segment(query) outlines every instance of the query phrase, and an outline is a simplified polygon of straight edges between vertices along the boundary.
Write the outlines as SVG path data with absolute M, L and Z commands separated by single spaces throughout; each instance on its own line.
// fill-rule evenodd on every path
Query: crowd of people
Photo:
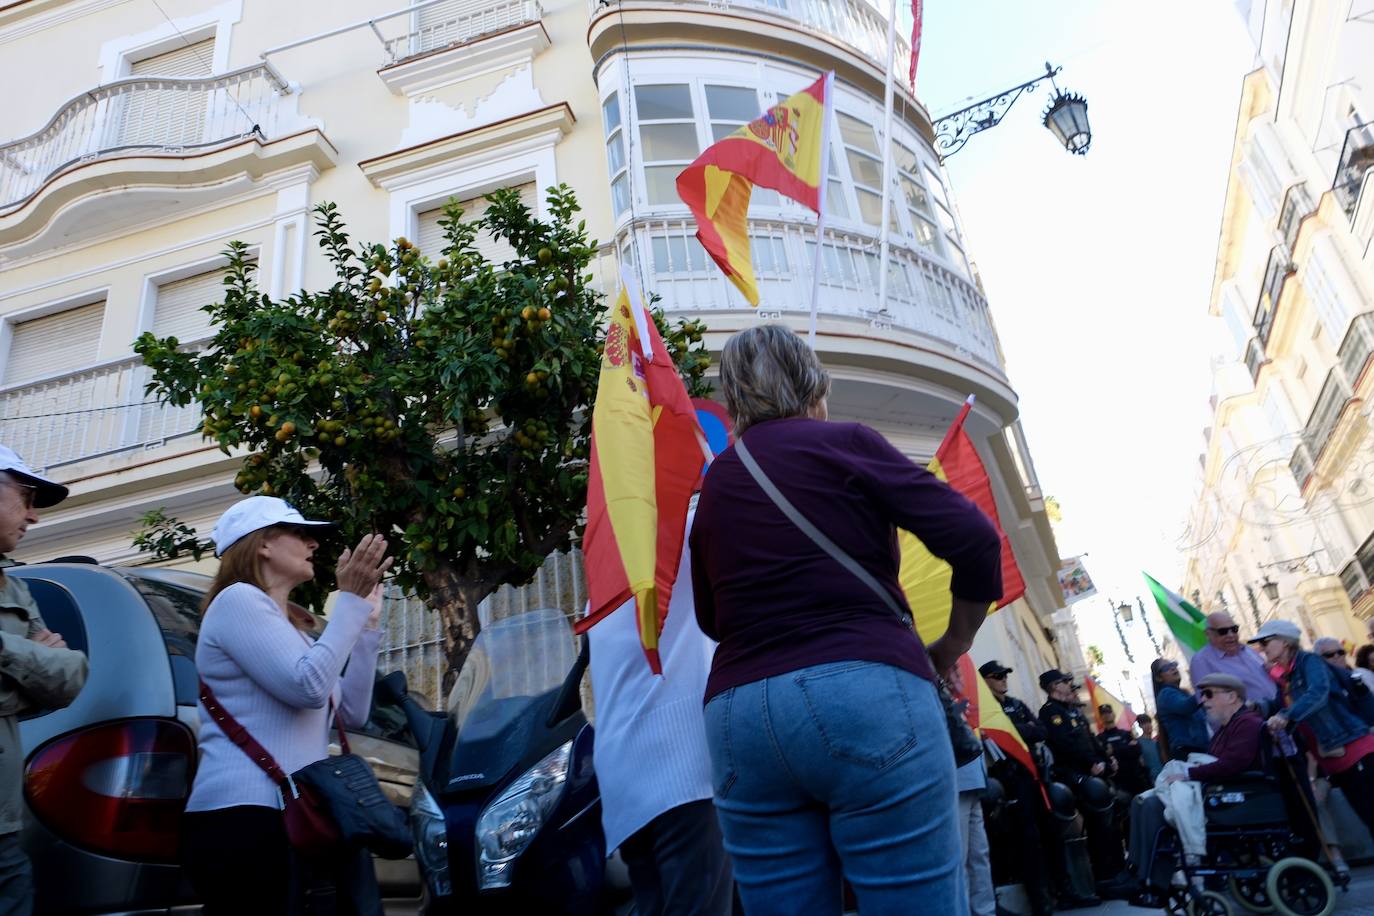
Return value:
M 665 678 L 652 676 L 643 662 L 632 601 L 591 630 L 590 665 L 596 704 L 596 755 L 607 849 L 627 862 L 640 916 L 839 913 L 851 905 L 867 916 L 923 911 L 996 916 L 995 886 L 1020 883 L 1033 915 L 1097 905 L 1106 896 L 1159 904 L 1175 879 L 1175 862 L 1159 850 L 1170 787 L 1223 780 L 1281 765 L 1294 774 L 1326 817 L 1336 789 L 1366 826 L 1374 830 L 1374 645 L 1354 656 L 1337 639 L 1319 638 L 1308 651 L 1294 623 L 1270 619 L 1246 643 L 1226 612 L 1206 618 L 1207 645 L 1191 657 L 1188 687 L 1179 662 L 1161 657 L 1150 664 L 1156 713 L 1119 728 L 1112 706 L 1098 707 L 1095 732 L 1073 674 L 1053 668 L 1039 673 L 1039 707 L 1009 693 L 1009 666 L 987 659 L 977 670 L 1029 752 L 1011 756 L 969 730 L 962 709 L 978 693 L 957 668 L 1001 590 L 1001 533 L 976 505 L 861 424 L 828 422 L 829 375 L 806 344 L 786 327 L 761 325 L 732 336 L 721 355 L 720 385 L 737 437 L 704 475 L 660 652 Z M 389 564 L 383 539 L 370 536 L 340 558 L 336 577 L 341 596 L 321 633 L 307 627 L 289 595 L 315 576 L 316 532 L 328 523 L 305 518 L 283 501 L 259 495 L 226 510 L 213 532 L 220 568 L 207 597 L 196 660 L 202 680 L 201 756 L 185 815 L 183 862 L 209 913 L 295 913 L 310 886 L 332 885 L 350 913 L 382 912 L 370 862 L 349 852 L 307 868 L 292 855 L 267 754 L 289 772 L 326 756 L 329 721 L 365 718 L 377 656 L 379 584 Z M 7 692 L 0 751 L 16 746 L 14 717 L 36 692 L 65 703 L 80 689 L 86 661 L 46 629 L 27 590 L 0 571 L 0 669 Z M 949 567 L 950 617 L 945 632 L 926 646 L 916 633 L 899 578 L 896 528 L 908 530 Z M 0 553 L 13 549 L 41 509 L 67 494 L 0 446 Z M 18 839 L 18 771 L 0 770 L 0 912 L 27 913 L 32 889 Z M 1344 868 L 1339 849 L 1323 843 L 1333 869 Z

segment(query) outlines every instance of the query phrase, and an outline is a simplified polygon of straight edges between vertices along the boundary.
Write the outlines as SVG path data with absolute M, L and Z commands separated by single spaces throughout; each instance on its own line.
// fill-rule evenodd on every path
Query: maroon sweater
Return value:
M 1214 782 L 1233 777 L 1243 772 L 1260 769 L 1260 744 L 1265 723 L 1263 718 L 1256 712 L 1248 708 L 1242 708 L 1212 737 L 1208 753 L 1217 758 L 1216 762 L 1190 767 L 1188 773 L 1189 779 L 1207 782 Z
M 706 700 L 728 688 L 821 663 L 856 660 L 886 663 L 933 680 L 934 672 L 921 642 L 865 584 L 831 558 L 785 517 L 749 474 L 732 448 L 716 458 L 706 475 L 690 538 L 697 619 L 704 633 L 719 641 L 705 695 Z M 1002 595 L 1000 535 L 994 525 L 974 503 L 901 454 L 877 432 L 858 424 L 791 418 L 756 424 L 744 436 L 756 461 L 798 511 L 881 582 L 902 608 L 907 605 L 899 583 L 896 526 L 910 531 L 952 567 L 951 592 L 958 598 L 991 603 Z

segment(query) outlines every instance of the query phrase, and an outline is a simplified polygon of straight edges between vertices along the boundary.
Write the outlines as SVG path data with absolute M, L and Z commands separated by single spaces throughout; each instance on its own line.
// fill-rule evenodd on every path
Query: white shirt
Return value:
M 665 811 L 713 796 L 711 768 L 705 732 L 703 696 L 716 644 L 700 631 L 696 619 L 690 573 L 690 553 L 684 538 L 684 551 L 659 646 L 663 677 L 652 674 L 640 643 L 633 598 L 590 629 L 590 670 L 595 707 L 594 763 L 601 795 L 603 828 L 608 856 L 625 840 Z

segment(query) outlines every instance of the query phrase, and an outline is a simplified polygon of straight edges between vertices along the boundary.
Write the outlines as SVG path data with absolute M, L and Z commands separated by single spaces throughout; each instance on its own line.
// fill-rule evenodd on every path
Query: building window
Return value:
M 182 343 L 196 341 L 210 336 L 212 332 L 210 317 L 203 309 L 207 305 L 223 302 L 225 270 L 221 268 L 181 279 L 160 284 L 156 291 L 152 331 L 158 338 L 174 336 Z
M 894 142 L 892 146 L 893 162 L 896 168 L 898 185 L 907 209 L 911 227 L 906 235 L 920 245 L 929 248 L 936 247 L 937 228 L 933 220 L 934 215 L 929 196 L 919 178 L 920 166 L 918 158 L 914 152 L 902 144 Z
M 42 378 L 67 373 L 90 365 L 97 360 L 105 306 L 104 300 L 52 314 L 14 323 L 11 330 L 11 338 L 2 381 L 6 387 L 20 385 Z
M 944 235 L 950 260 L 967 272 L 967 265 L 956 223 L 941 178 L 928 165 L 923 167 L 926 179 L 926 185 L 933 199 L 936 219 Z
M 199 144 L 203 141 L 207 112 L 205 95 L 183 90 L 142 87 L 111 100 L 116 136 L 114 146 L 166 146 L 175 147 Z M 212 70 L 214 39 L 210 38 L 132 61 L 129 66 L 129 76 L 183 79 L 210 77 Z
M 417 215 L 418 230 L 416 234 L 416 243 L 422 253 L 428 256 L 431 261 L 437 261 L 448 243 L 439 220 L 444 216 L 445 203 Z M 505 262 L 517 259 L 516 252 L 507 240 L 495 238 L 489 230 L 484 229 L 476 236 L 475 247 L 498 271 Z M 459 204 L 463 209 L 462 221 L 466 223 L 481 219 L 490 205 L 484 196 L 461 200 Z M 537 194 L 535 182 L 531 181 L 516 186 L 522 203 L 533 212 L 537 210 Z
M 691 88 L 688 84 L 635 86 L 635 101 L 639 146 L 642 154 L 646 202 L 650 205 L 676 205 L 680 203 L 676 188 L 676 176 L 700 154 Z
M 618 217 L 630 209 L 630 191 L 624 131 L 618 93 L 612 93 L 603 104 L 603 116 L 607 149 L 607 158 L 614 215 Z
M 757 92 L 752 88 L 708 84 L 704 87 L 709 124 L 710 142 L 714 143 L 730 135 L 760 115 L 762 111 Z M 770 189 L 756 186 L 752 189 L 750 202 L 751 206 L 776 207 L 780 205 L 780 198 L 777 192 Z
M 860 217 L 864 222 L 876 227 L 881 224 L 883 163 L 873 128 L 857 118 L 842 112 L 837 112 L 839 131 L 852 182 L 854 186 Z M 898 228 L 893 219 L 892 228 Z

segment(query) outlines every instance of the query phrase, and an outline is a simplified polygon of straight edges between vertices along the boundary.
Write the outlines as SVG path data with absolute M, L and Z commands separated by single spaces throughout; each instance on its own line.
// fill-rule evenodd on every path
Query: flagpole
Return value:
M 813 264 L 813 281 L 809 320 L 808 345 L 814 352 L 817 327 L 818 303 L 820 286 L 828 181 L 828 171 L 830 156 L 830 140 L 831 122 L 833 115 L 834 71 L 830 71 L 826 76 L 825 83 L 820 174 L 818 192 L 818 214 L 815 257 Z
M 887 28 L 887 64 L 885 72 L 884 111 L 884 125 L 882 135 L 882 147 L 880 249 L 880 268 L 878 302 L 879 314 L 886 310 L 890 249 L 890 230 L 891 188 L 889 166 L 892 156 L 892 135 L 894 111 L 894 80 L 896 37 L 896 0 L 890 0 Z

